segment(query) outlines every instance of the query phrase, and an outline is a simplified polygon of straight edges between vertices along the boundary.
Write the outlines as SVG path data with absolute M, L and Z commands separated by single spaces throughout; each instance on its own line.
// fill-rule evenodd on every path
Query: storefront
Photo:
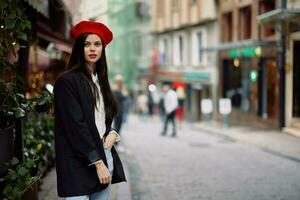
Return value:
M 179 83 L 184 83 L 185 100 L 184 101 L 185 119 L 192 121 L 200 121 L 202 117 L 201 112 L 201 100 L 204 98 L 208 98 L 215 100 L 213 93 L 214 88 L 211 82 L 212 77 L 211 72 L 207 71 L 200 72 L 200 71 L 191 72 L 191 71 L 187 72 L 171 71 L 159 71 L 156 73 L 157 81 L 163 83 L 167 82 L 173 85 L 177 85 L 176 83 L 181 82 Z
M 243 123 L 250 125 L 249 122 L 254 126 L 253 122 L 257 122 L 256 126 L 259 124 L 274 127 L 278 127 L 278 111 L 279 107 L 278 102 L 278 85 L 276 47 L 275 42 L 253 42 L 253 44 L 235 44 L 233 47 L 220 51 L 220 61 L 221 67 L 220 72 L 220 96 L 224 98 L 230 98 L 232 103 L 233 111 L 231 120 L 236 122 Z

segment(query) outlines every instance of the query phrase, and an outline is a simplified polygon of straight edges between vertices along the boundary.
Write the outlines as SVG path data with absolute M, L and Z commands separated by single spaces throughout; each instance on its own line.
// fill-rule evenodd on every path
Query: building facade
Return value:
M 157 62 L 153 64 L 157 82 L 162 83 L 167 82 L 172 83 L 174 87 L 179 85 L 184 87 L 186 95 L 185 108 L 189 114 L 187 117 L 192 121 L 196 121 L 201 119 L 201 99 L 211 99 L 216 109 L 217 87 L 218 80 L 217 71 L 217 65 L 216 60 L 217 52 L 215 47 L 218 39 L 217 34 L 218 33 L 216 21 L 217 17 L 216 3 L 212 0 L 205 1 L 199 0 L 187 0 L 183 1 L 179 0 L 169 0 L 165 1 L 155 0 L 153 3 L 152 21 L 154 30 L 155 42 L 153 45 L 153 50 Z
M 108 0 L 108 23 L 114 34 L 114 40 L 109 49 L 109 64 L 111 68 L 111 74 L 122 74 L 126 85 L 131 90 L 144 90 L 151 78 L 151 73 L 149 72 L 151 61 L 151 41 L 150 10 L 150 0 Z
M 231 99 L 233 110 L 231 114 L 231 123 L 239 123 L 258 126 L 260 125 L 264 126 L 279 127 L 279 114 L 280 110 L 279 103 L 279 87 L 278 64 L 278 51 L 277 44 L 278 34 L 274 27 L 266 25 L 259 25 L 257 16 L 276 8 L 278 5 L 278 0 L 227 0 L 225 1 L 219 1 L 218 18 L 218 24 L 220 32 L 219 36 L 220 41 L 219 48 L 219 69 L 220 73 L 219 92 L 219 97 L 227 98 Z
M 27 14 L 32 26 L 32 31 L 30 35 L 33 42 L 25 48 L 20 49 L 19 59 L 24 66 L 27 66 L 25 74 L 26 86 L 27 95 L 33 95 L 43 89 L 46 83 L 54 84 L 56 77 L 65 69 L 67 58 L 71 52 L 71 47 L 69 31 L 71 26 L 71 14 L 62 0 L 44 1 L 25 0 L 26 9 Z
M 279 33 L 278 39 L 280 44 L 278 49 L 280 54 L 280 60 L 278 68 L 280 80 L 280 109 L 281 113 L 280 118 L 280 126 L 284 132 L 290 133 L 300 137 L 300 94 L 299 90 L 300 84 L 299 78 L 300 70 L 300 60 L 299 56 L 300 44 L 300 2 L 293 0 L 282 0 L 278 2 L 278 6 L 266 13 L 260 15 L 258 18 L 261 24 L 271 26 L 277 29 Z

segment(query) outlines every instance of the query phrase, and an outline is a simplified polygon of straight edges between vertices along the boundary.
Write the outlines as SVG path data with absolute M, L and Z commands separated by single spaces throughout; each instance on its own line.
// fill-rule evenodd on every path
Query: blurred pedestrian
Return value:
M 106 200 L 110 199 L 111 187 L 111 183 L 115 183 L 125 181 L 124 171 L 121 162 L 113 145 L 120 137 L 116 131 L 111 128 L 112 122 L 118 111 L 117 103 L 110 88 L 108 80 L 105 50 L 106 45 L 112 40 L 112 33 L 107 26 L 98 22 L 86 21 L 82 21 L 71 28 L 71 34 L 75 41 L 70 59 L 68 65 L 69 70 L 62 74 L 57 80 L 54 87 L 55 129 L 56 170 L 57 174 L 57 182 L 58 196 L 67 198 L 65 200 L 81 200 L 85 199 L 96 200 Z
M 154 101 L 151 91 L 148 90 L 147 97 L 148 101 L 147 99 L 148 113 L 149 117 L 152 118 L 153 114 L 154 110 L 153 112 L 154 108 Z
M 176 111 L 176 116 L 178 123 L 179 129 L 181 129 L 182 125 L 183 118 L 184 112 L 184 103 L 185 97 L 184 88 L 182 87 L 178 87 L 176 90 L 178 101 L 178 107 Z
M 130 109 L 132 105 L 132 99 L 131 95 L 127 89 L 127 88 L 124 87 L 123 89 L 123 93 L 125 100 L 124 98 L 123 109 L 123 124 L 128 123 L 129 113 Z
M 165 120 L 165 115 L 164 100 L 164 95 L 166 95 L 162 92 L 160 95 L 158 105 L 159 110 L 160 120 L 164 122 Z
M 122 92 L 123 88 L 123 79 L 122 75 L 118 74 L 115 77 L 115 81 L 113 91 L 113 93 L 118 103 L 119 111 L 113 122 L 113 127 L 120 135 L 122 126 L 123 120 L 123 113 L 124 107 L 125 97 Z
M 148 105 L 147 107 L 148 101 L 148 97 L 143 91 L 139 91 L 138 93 L 137 102 L 137 106 L 140 119 L 144 120 L 147 119 L 148 109 Z
M 163 92 L 165 93 L 164 100 L 165 118 L 164 124 L 164 128 L 161 134 L 162 135 L 166 135 L 168 126 L 168 123 L 171 122 L 173 126 L 172 132 L 172 136 L 175 137 L 176 135 L 176 128 L 175 113 L 178 106 L 178 101 L 176 92 L 172 89 L 171 89 L 169 85 L 165 84 L 164 86 L 163 84 Z

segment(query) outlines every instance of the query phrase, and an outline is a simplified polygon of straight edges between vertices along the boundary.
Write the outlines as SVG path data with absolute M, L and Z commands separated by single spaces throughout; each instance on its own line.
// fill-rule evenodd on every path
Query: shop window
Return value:
M 223 14 L 222 19 L 221 31 L 222 35 L 222 42 L 228 42 L 232 41 L 232 13 L 230 12 L 231 13 L 227 13 Z
M 270 11 L 276 9 L 276 5 L 275 0 L 263 0 L 259 2 L 259 14 L 262 14 Z M 262 37 L 269 37 L 274 35 L 275 33 L 275 29 L 267 25 L 263 25 L 261 31 Z
M 239 39 L 242 40 L 250 39 L 251 37 L 251 27 L 252 23 L 251 16 L 251 6 L 246 6 L 248 7 L 241 8 L 239 12 L 239 22 L 240 20 L 239 27 Z

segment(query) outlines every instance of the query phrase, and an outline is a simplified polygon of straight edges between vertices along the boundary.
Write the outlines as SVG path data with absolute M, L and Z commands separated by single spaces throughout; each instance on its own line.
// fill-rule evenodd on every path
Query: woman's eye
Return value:
M 96 45 L 95 46 L 99 47 L 99 46 L 103 45 L 99 42 L 94 44 Z
M 85 43 L 84 46 L 86 47 L 90 46 L 90 43 Z

